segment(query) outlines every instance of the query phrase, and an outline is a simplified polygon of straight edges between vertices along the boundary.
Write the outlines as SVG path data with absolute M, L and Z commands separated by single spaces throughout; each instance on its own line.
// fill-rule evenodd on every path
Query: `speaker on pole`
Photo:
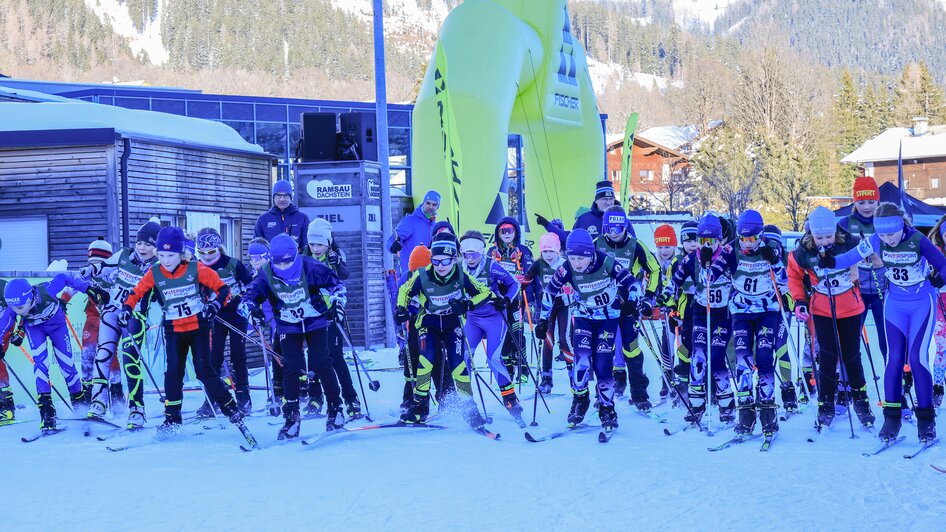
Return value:
M 336 137 L 337 129 L 336 125 L 337 117 L 335 113 L 310 113 L 301 114 L 302 132 L 302 161 L 308 162 L 319 161 L 333 161 L 336 157 Z

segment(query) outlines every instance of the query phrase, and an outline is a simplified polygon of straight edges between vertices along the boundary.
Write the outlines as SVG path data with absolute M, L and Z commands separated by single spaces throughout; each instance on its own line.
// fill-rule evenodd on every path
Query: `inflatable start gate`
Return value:
M 438 219 L 449 219 L 459 230 L 478 228 L 491 237 L 493 224 L 506 214 L 508 197 L 503 187 L 506 168 L 508 134 L 520 134 L 523 138 L 527 203 L 525 210 L 528 220 L 533 213 L 562 218 L 569 229 L 576 210 L 593 202 L 593 184 L 604 177 L 604 141 L 601 121 L 583 50 L 571 34 L 566 0 L 466 0 L 449 14 L 443 24 L 412 115 L 412 190 L 416 205 L 428 189 L 437 189 L 443 198 Z

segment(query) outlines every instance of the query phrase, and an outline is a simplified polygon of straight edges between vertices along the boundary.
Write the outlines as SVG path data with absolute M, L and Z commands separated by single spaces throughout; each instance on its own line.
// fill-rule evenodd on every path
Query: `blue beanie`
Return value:
M 595 248 L 592 237 L 588 231 L 582 228 L 577 228 L 570 232 L 566 240 L 566 254 L 572 256 L 593 257 L 595 252 Z
M 177 227 L 169 226 L 161 229 L 157 236 L 156 246 L 158 252 L 168 252 L 183 253 L 186 239 L 183 230 Z
M 603 198 L 615 198 L 614 188 L 612 183 L 608 180 L 604 180 L 596 183 L 595 190 L 595 200 Z
M 834 212 L 823 206 L 819 206 L 812 211 L 808 218 L 809 229 L 812 234 L 823 235 L 834 234 L 836 231 L 836 218 Z
M 280 180 L 275 182 L 272 188 L 272 195 L 274 196 L 277 194 L 287 194 L 293 197 L 293 189 L 292 185 L 289 181 L 285 180 Z
M 764 226 L 763 231 L 763 237 L 767 239 L 773 240 L 777 240 L 781 241 L 782 233 L 780 229 L 777 226 L 770 224 Z
M 422 202 L 430 201 L 434 202 L 440 205 L 441 201 L 441 194 L 434 190 L 429 190 L 425 195 Z
M 602 220 L 602 229 L 604 233 L 608 233 L 613 228 L 618 228 L 619 230 L 626 230 L 628 225 L 627 222 L 627 217 L 622 207 L 613 206 L 605 211 Z
M 722 228 L 721 223 L 718 217 L 712 214 L 705 214 L 699 221 L 697 228 L 697 236 L 701 238 L 711 238 L 722 239 Z
M 4 290 L 4 299 L 9 306 L 20 306 L 28 302 L 33 296 L 32 286 L 24 279 L 18 278 L 10 281 L 6 286 Z
M 294 261 L 298 253 L 297 244 L 293 237 L 285 233 L 280 233 L 271 240 L 270 245 L 270 255 L 273 263 L 281 263 Z
M 761 214 L 757 211 L 749 209 L 741 213 L 737 221 L 736 228 L 737 234 L 741 237 L 756 236 L 762 233 L 764 228 L 764 223 Z
M 139 228 L 136 237 L 136 242 L 143 242 L 155 247 L 158 233 L 160 232 L 161 228 L 159 224 L 153 221 L 148 221 Z

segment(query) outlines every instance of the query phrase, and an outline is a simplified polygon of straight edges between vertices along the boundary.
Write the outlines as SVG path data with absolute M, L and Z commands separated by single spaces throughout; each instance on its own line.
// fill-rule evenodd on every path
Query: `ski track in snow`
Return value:
M 196 425 L 185 425 L 182 439 L 110 453 L 104 447 L 146 440 L 153 432 L 99 442 L 75 429 L 25 445 L 18 439 L 36 432 L 37 422 L 0 428 L 0 453 L 4 458 L 4 529 L 51 529 L 77 525 L 104 530 L 127 529 L 132 522 L 136 530 L 266 529 L 313 525 L 318 529 L 408 529 L 419 522 L 453 530 L 512 529 L 574 530 L 579 528 L 665 530 L 843 529 L 933 528 L 941 524 L 943 477 L 927 465 L 946 462 L 946 447 L 937 445 L 912 462 L 900 457 L 916 440 L 914 425 L 904 424 L 902 447 L 866 459 L 860 453 L 876 444 L 876 436 L 857 430 L 858 439 L 850 441 L 847 420 L 841 417 L 815 445 L 804 441 L 814 417 L 814 408 L 781 424 L 781 434 L 768 453 L 759 453 L 759 439 L 712 454 L 705 449 L 731 438 L 731 430 L 712 438 L 695 431 L 665 437 L 660 424 L 632 413 L 625 397 L 618 404 L 620 427 L 610 443 L 599 444 L 594 431 L 540 443 L 527 443 L 520 430 L 484 389 L 494 421 L 490 429 L 503 434 L 499 443 L 475 435 L 455 413 L 437 420 L 451 428 L 438 431 L 385 430 L 337 436 L 307 447 L 295 442 L 250 453 L 238 450 L 242 439 L 234 428 L 207 431 Z M 376 422 L 385 421 L 400 401 L 402 378 L 398 372 L 373 372 L 383 385 L 378 393 L 368 391 L 368 404 Z M 539 407 L 538 426 L 525 429 L 539 436 L 563 428 L 570 397 L 549 398 L 553 416 Z M 274 440 L 279 428 L 267 425 L 271 418 L 257 414 L 247 422 L 262 445 Z M 390 350 L 361 353 L 383 368 L 393 366 L 396 354 Z M 150 427 L 160 422 L 162 410 L 154 394 L 147 394 Z M 324 419 L 302 422 L 303 438 L 324 431 Z M 555 370 L 555 393 L 564 392 L 567 380 L 563 370 Z M 195 410 L 202 398 L 186 393 L 184 411 Z M 681 422 L 683 411 L 661 407 L 673 424 Z M 36 419 L 35 408 L 18 410 L 18 418 Z M 253 391 L 256 407 L 264 405 L 264 393 Z M 531 420 L 531 401 L 525 404 L 527 422 Z M 532 394 L 532 385 L 523 387 L 523 396 Z M 648 359 L 647 373 L 657 374 Z M 96 425 L 93 434 L 106 432 Z M 596 415 L 585 420 L 596 425 Z

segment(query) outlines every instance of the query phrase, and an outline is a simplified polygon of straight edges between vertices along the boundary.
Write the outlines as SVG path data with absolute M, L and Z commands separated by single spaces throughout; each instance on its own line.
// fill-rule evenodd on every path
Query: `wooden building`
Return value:
M 219 226 L 229 253 L 243 259 L 257 216 L 270 207 L 272 157 L 257 146 L 245 142 L 235 131 L 220 123 L 147 111 L 136 111 L 88 103 L 0 103 L 0 204 L 0 231 L 4 242 L 0 250 L 0 271 L 42 271 L 50 261 L 64 259 L 72 269 L 85 263 L 88 243 L 101 236 L 116 246 L 133 245 L 137 228 L 151 217 L 158 217 L 163 225 L 177 225 L 192 233 L 205 226 Z
M 898 160 L 902 154 L 902 162 L 905 188 L 907 193 L 926 203 L 933 205 L 946 205 L 946 125 L 930 125 L 925 117 L 916 117 L 912 128 L 891 128 L 864 143 L 853 152 L 842 159 L 843 163 L 855 164 L 861 168 L 864 175 L 874 176 L 879 185 L 888 182 L 896 185 L 898 181 Z
M 674 149 L 654 142 L 638 134 L 634 138 L 630 179 L 628 190 L 630 194 L 644 197 L 654 208 L 669 208 L 669 205 L 662 205 L 667 202 L 668 184 L 677 174 L 689 171 L 690 164 L 686 155 Z M 607 145 L 607 167 L 608 177 L 617 192 L 621 190 L 621 174 L 623 155 L 623 134 L 609 137 Z M 674 205 L 674 209 L 684 206 Z

